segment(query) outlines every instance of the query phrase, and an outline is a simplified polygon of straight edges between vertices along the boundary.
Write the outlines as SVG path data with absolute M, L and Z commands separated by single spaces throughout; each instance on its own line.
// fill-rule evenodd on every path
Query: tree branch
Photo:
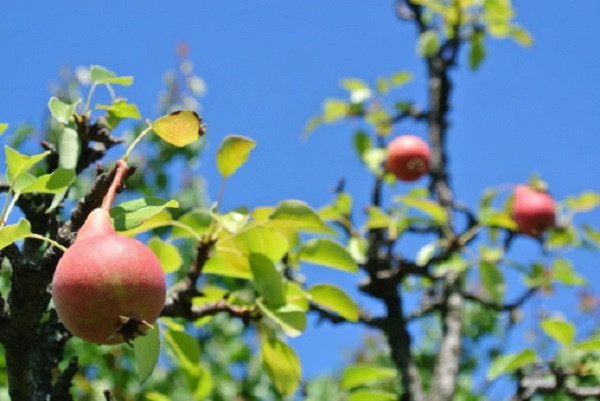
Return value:
M 352 323 L 357 323 L 376 328 L 383 328 L 384 323 L 385 319 L 372 317 L 365 312 L 364 310 L 360 310 L 359 313 L 358 321 L 354 322 L 350 321 L 345 318 L 322 307 L 313 303 L 310 303 L 310 310 L 317 313 L 321 321 L 327 321 L 333 324 Z

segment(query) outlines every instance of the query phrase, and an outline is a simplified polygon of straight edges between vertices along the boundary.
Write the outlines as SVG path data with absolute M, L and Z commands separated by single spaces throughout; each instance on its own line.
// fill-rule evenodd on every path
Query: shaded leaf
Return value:
M 497 303 L 502 303 L 506 289 L 504 280 L 504 276 L 496 263 L 483 260 L 480 263 L 479 270 L 482 283 L 489 297 Z
M 177 221 L 193 231 L 197 235 L 203 235 L 208 229 L 212 220 L 210 209 L 196 209 L 186 213 L 180 217 Z M 172 238 L 191 238 L 195 237 L 188 229 L 176 226 L 172 230 Z
M 143 384 L 147 380 L 152 373 L 158 361 L 160 350 L 160 344 L 159 327 L 157 323 L 155 323 L 152 329 L 147 330 L 144 336 L 140 336 L 135 339 L 133 343 L 134 345 L 134 354 L 137 367 L 139 384 Z
M 217 152 L 217 166 L 220 173 L 224 178 L 228 178 L 230 176 L 247 161 L 251 150 L 256 146 L 256 142 L 246 137 L 235 135 L 226 136 Z
M 269 217 L 271 221 L 280 223 L 297 228 L 316 229 L 321 229 L 325 227 L 325 225 L 316 211 L 303 202 L 296 200 L 287 200 L 279 203 Z
M 259 294 L 261 294 L 265 301 L 268 305 L 277 307 L 285 304 L 286 300 L 285 289 L 282 275 L 277 270 L 273 262 L 267 257 L 261 254 L 253 253 L 249 255 L 249 261 L 255 285 Z
M 173 351 L 178 362 L 178 365 L 189 373 L 193 375 L 197 374 L 199 370 L 200 354 L 200 350 L 198 342 L 195 338 L 184 332 L 173 330 L 167 330 L 165 333 L 165 337 L 169 345 Z

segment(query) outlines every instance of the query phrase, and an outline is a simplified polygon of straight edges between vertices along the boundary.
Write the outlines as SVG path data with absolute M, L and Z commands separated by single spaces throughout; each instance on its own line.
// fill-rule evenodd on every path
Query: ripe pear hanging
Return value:
M 165 276 L 159 260 L 150 249 L 139 241 L 116 233 L 109 215 L 110 200 L 101 208 L 93 210 L 81 228 L 73 245 L 69 247 L 60 260 L 53 278 L 52 291 L 56 311 L 63 324 L 76 336 L 90 342 L 101 344 L 131 343 L 134 338 L 144 333 L 158 317 L 164 306 L 166 295 L 166 285 Z

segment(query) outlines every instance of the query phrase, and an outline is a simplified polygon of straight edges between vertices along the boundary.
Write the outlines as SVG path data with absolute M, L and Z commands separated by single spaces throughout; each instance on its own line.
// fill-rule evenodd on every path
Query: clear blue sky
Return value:
M 59 67 L 98 64 L 122 74 L 135 76 L 135 85 L 118 92 L 137 104 L 145 117 L 157 118 L 155 106 L 163 72 L 175 66 L 174 47 L 181 41 L 188 41 L 197 72 L 207 81 L 208 94 L 203 100 L 203 115 L 209 126 L 209 143 L 202 169 L 214 199 L 219 183 L 214 161 L 215 149 L 223 136 L 233 133 L 249 136 L 259 141 L 249 163 L 229 181 L 224 207 L 272 205 L 283 199 L 300 198 L 317 208 L 330 200 L 332 187 L 344 176 L 359 206 L 366 204 L 370 178 L 362 168 L 351 148 L 351 125 L 343 124 L 320 129 L 304 144 L 299 138 L 307 118 L 318 112 L 325 97 L 344 96 L 337 84 L 342 77 L 359 77 L 371 82 L 377 77 L 408 68 L 418 77 L 401 96 L 424 101 L 423 63 L 416 57 L 414 27 L 395 18 L 391 1 L 353 0 L 282 2 L 252 1 L 129 1 L 79 2 L 61 0 L 44 2 L 4 2 L 0 7 L 3 21 L 0 27 L 0 121 L 15 125 L 27 121 L 41 128 L 51 82 L 57 78 Z M 451 176 L 457 198 L 474 206 L 483 188 L 527 180 L 533 171 L 541 174 L 558 200 L 586 189 L 599 190 L 600 107 L 600 29 L 597 24 L 600 7 L 598 0 L 568 2 L 554 0 L 514 1 L 519 21 L 532 32 L 536 45 L 527 51 L 511 41 L 488 41 L 488 58 L 476 74 L 461 66 L 454 74 L 455 86 L 449 143 Z M 340 351 L 359 342 L 361 328 L 330 328 L 325 324 L 322 330 L 310 330 L 296 341 L 307 373 L 312 374 L 340 365 Z M 585 254 L 575 257 L 585 275 L 597 281 L 598 257 Z M 326 273 L 321 278 L 352 286 L 356 277 Z M 425 126 L 397 127 L 394 134 L 413 133 L 425 136 Z M 530 243 L 522 242 L 517 249 L 538 258 Z M 599 215 L 589 216 L 600 227 Z M 308 269 L 308 274 L 324 274 L 319 270 Z

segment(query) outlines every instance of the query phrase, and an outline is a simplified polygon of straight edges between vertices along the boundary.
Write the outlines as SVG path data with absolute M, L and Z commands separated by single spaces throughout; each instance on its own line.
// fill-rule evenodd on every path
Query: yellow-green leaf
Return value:
M 566 321 L 550 318 L 548 318 L 543 320 L 540 324 L 542 329 L 547 335 L 555 340 L 564 346 L 570 345 L 573 341 L 575 337 L 575 326 L 571 323 Z
M 261 346 L 261 356 L 265 371 L 279 394 L 286 396 L 294 394 L 300 383 L 301 379 L 301 367 L 299 359 L 294 350 L 286 344 L 276 339 L 271 339 L 263 338 Z
M 137 337 L 134 341 L 134 352 L 138 373 L 138 379 L 140 384 L 144 383 L 149 377 L 151 375 L 158 360 L 160 352 L 160 345 L 159 326 L 155 323 L 152 329 L 147 330 L 144 336 Z
M 316 284 L 308 290 L 313 302 L 326 308 L 332 310 L 347 320 L 354 322 L 358 320 L 359 312 L 358 307 L 351 297 L 339 287 L 329 284 Z
M 217 152 L 217 166 L 220 173 L 224 178 L 227 178 L 240 168 L 247 160 L 252 149 L 256 146 L 256 142 L 249 138 L 237 135 L 230 135 L 225 137 L 220 147 Z
M 493 380 L 498 377 L 522 367 L 536 362 L 537 356 L 533 350 L 528 349 L 517 353 L 506 355 L 502 355 L 495 358 L 492 362 L 488 371 L 487 376 L 488 380 Z
M 396 369 L 387 367 L 378 366 L 373 364 L 359 363 L 360 364 L 355 364 L 345 368 L 342 374 L 341 385 L 343 389 L 349 389 L 364 385 L 365 384 L 385 380 L 396 379 L 397 373 Z
M 0 227 L 0 249 L 1 249 L 15 242 L 28 236 L 31 232 L 31 226 L 28 220 L 24 219 L 20 219 L 17 224 Z
M 298 253 L 298 257 L 300 261 L 321 265 L 349 272 L 356 273 L 358 270 L 358 266 L 355 260 L 345 248 L 333 240 L 327 239 L 312 239 L 302 244 Z
M 161 117 L 151 124 L 154 132 L 167 142 L 178 147 L 183 147 L 195 141 L 205 133 L 205 127 L 202 123 L 201 117 L 195 112 L 191 110 L 176 111 L 165 116 Z
M 153 237 L 148 241 L 148 246 L 157 257 L 161 264 L 165 273 L 170 273 L 176 271 L 181 267 L 183 260 L 179 253 L 178 248 L 171 244 L 164 242 L 157 237 Z

